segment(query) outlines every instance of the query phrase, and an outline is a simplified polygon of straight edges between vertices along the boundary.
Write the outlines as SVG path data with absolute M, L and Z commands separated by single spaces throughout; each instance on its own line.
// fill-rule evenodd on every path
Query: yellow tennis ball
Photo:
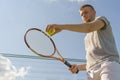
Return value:
M 50 35 L 53 35 L 55 31 L 54 29 L 50 29 L 47 33 Z

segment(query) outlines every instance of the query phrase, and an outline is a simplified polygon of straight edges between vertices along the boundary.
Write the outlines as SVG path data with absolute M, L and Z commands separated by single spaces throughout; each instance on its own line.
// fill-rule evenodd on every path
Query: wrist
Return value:
M 80 71 L 86 70 L 86 66 L 84 65 L 78 65 L 77 69 Z

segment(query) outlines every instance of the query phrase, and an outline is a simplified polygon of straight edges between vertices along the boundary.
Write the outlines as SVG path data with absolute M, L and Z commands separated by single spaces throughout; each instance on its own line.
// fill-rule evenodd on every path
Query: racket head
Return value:
M 25 43 L 30 50 L 34 53 L 40 56 L 44 57 L 48 57 L 49 58 L 53 55 L 54 55 L 56 51 L 56 47 L 53 40 L 52 39 L 48 34 L 40 29 L 35 28 L 31 28 L 27 30 L 24 36 L 24 39 Z

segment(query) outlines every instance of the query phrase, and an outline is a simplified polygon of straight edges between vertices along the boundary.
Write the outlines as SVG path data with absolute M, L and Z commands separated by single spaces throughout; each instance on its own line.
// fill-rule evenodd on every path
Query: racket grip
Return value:
M 65 61 L 64 64 L 69 67 L 73 66 L 69 63 L 70 62 Z M 76 72 L 76 75 L 79 71 L 78 69 Z
M 64 63 L 66 66 L 71 67 L 71 64 L 69 62 L 65 61 Z

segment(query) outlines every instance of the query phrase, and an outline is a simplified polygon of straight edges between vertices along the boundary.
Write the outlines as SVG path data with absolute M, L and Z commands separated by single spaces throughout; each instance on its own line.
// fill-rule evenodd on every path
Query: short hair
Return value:
M 91 7 L 92 10 L 95 10 L 93 6 L 89 4 L 85 4 L 81 6 L 80 9 L 81 10 L 86 7 Z

